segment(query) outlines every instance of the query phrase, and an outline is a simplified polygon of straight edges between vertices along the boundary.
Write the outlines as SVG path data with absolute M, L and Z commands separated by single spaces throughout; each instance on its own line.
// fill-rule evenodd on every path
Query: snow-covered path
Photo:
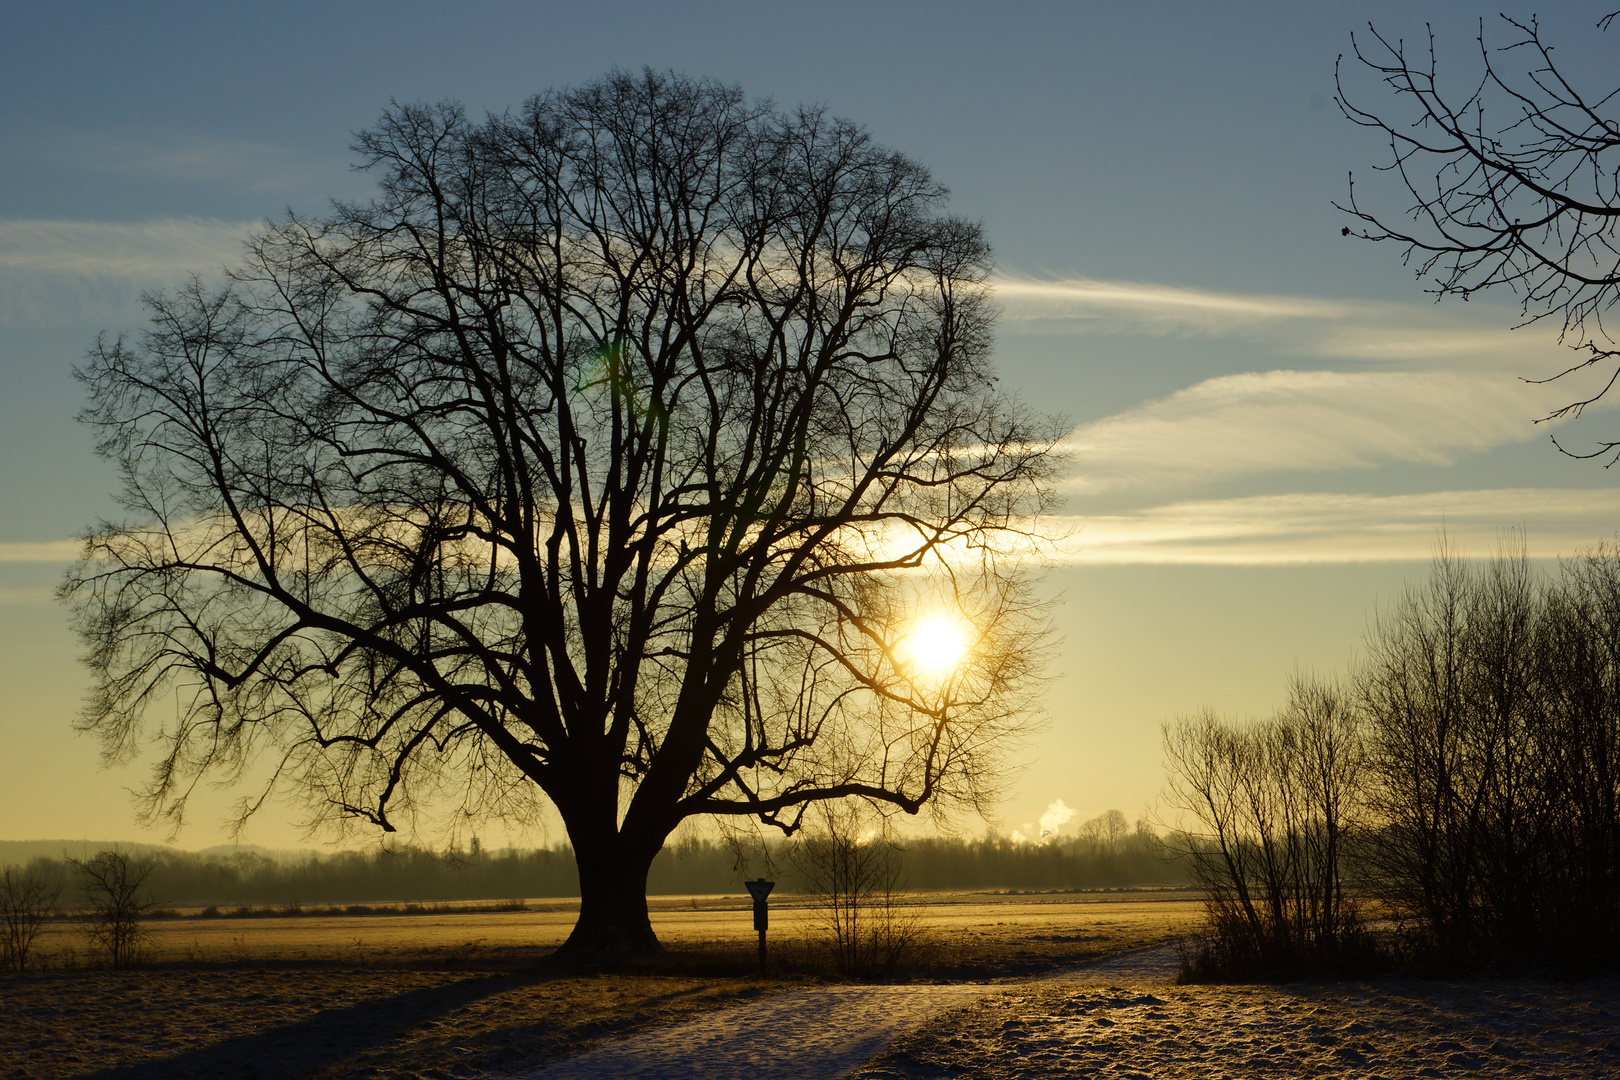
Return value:
M 692 1021 L 635 1035 L 525 1074 L 515 1080 L 657 1080 L 836 1080 L 882 1051 L 893 1039 L 919 1028 L 940 1015 L 1007 988 L 1007 983 L 824 987 L 780 994 L 748 1005 L 712 1012 Z M 1140 950 L 1064 972 L 1041 975 L 1040 982 L 1105 982 L 1111 985 L 1165 984 L 1175 976 L 1177 959 L 1172 948 Z
M 1036 976 L 1026 981 L 1048 983 L 1082 983 L 1124 986 L 1163 985 L 1173 982 L 1179 973 L 1179 956 L 1174 945 L 1165 945 L 1151 948 L 1135 950 L 1094 962 Z

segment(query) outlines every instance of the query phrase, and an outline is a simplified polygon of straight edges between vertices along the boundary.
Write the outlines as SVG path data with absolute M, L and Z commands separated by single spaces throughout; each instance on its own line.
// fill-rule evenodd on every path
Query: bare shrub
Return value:
M 4 969 L 20 972 L 26 970 L 30 952 L 44 924 L 53 915 L 63 887 L 46 872 L 47 868 L 37 862 L 26 869 L 7 867 L 0 874 L 0 956 Z
M 1174 842 L 1208 897 L 1210 933 L 1183 953 L 1188 976 L 1201 977 L 1357 966 L 1370 956 L 1346 879 L 1352 867 L 1356 886 L 1400 926 L 1409 964 L 1433 972 L 1550 968 L 1576 973 L 1620 967 L 1620 549 L 1600 545 L 1545 575 L 1532 570 L 1521 538 L 1511 537 L 1503 552 L 1487 563 L 1470 563 L 1442 545 L 1427 579 L 1381 613 L 1368 636 L 1367 657 L 1347 688 L 1297 679 L 1288 710 L 1261 724 L 1239 726 L 1207 712 L 1165 728 L 1170 803 L 1192 823 Z
M 143 890 L 156 865 L 155 860 L 135 858 L 115 850 L 104 850 L 86 862 L 72 861 L 80 873 L 87 918 L 85 926 L 93 950 L 101 953 L 115 969 L 134 967 L 141 959 L 146 932 L 139 922 L 155 905 Z
M 881 822 L 869 821 L 856 806 L 823 803 L 818 809 L 819 825 L 802 837 L 793 852 L 793 861 L 816 903 L 812 909 L 817 927 L 829 942 L 838 972 L 850 978 L 893 975 L 922 942 L 921 916 L 916 906 L 903 904 L 903 873 L 901 851 L 883 831 Z
M 1442 550 L 1424 587 L 1411 590 L 1376 626 L 1361 687 L 1371 735 L 1374 805 L 1380 824 L 1374 852 L 1381 891 L 1409 929 L 1414 958 L 1424 968 L 1472 970 L 1493 966 L 1584 969 L 1620 963 L 1616 886 L 1620 884 L 1620 555 L 1604 547 L 1569 562 L 1552 578 L 1534 575 L 1521 546 L 1478 568 Z
M 1372 959 L 1355 902 L 1346 889 L 1347 850 L 1357 822 L 1364 759 L 1358 719 L 1338 684 L 1295 677 L 1288 709 L 1261 723 L 1241 725 L 1207 711 L 1164 727 L 1169 803 L 1186 816 L 1170 844 L 1205 891 L 1208 934 L 1183 952 L 1184 977 L 1210 979 L 1363 967 Z
M 1539 665 L 1546 751 L 1542 805 L 1552 811 L 1538 838 L 1553 855 L 1541 867 L 1547 900 L 1542 921 L 1546 944 L 1557 955 L 1613 964 L 1620 960 L 1620 548 L 1601 547 L 1565 565 L 1556 586 L 1549 591 L 1538 635 Z

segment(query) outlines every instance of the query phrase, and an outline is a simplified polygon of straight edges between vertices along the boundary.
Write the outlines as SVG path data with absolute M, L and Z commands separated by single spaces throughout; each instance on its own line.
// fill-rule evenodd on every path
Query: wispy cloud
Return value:
M 1335 319 L 1347 317 L 1355 306 L 1341 302 L 1272 295 L 1232 294 L 1147 283 L 1076 279 L 1038 279 L 1008 276 L 995 280 L 995 292 L 1011 321 L 1048 320 L 1100 321 L 1113 319 L 1134 324 L 1161 324 L 1164 329 L 1224 330 L 1250 323 L 1305 319 Z
M 0 542 L 0 564 L 8 563 L 69 562 L 78 559 L 83 546 L 80 540 L 64 540 L 33 542 Z
M 1149 283 L 1007 276 L 995 282 L 1012 330 L 1173 335 L 1240 342 L 1259 369 L 1209 378 L 1168 395 L 1080 426 L 1067 441 L 1075 462 L 1066 489 L 1078 499 L 1077 511 L 1160 504 L 1145 517 L 1086 518 L 1093 559 L 1117 548 L 1111 530 L 1186 525 L 1183 513 L 1164 510 L 1165 499 L 1209 491 L 1212 484 L 1242 485 L 1255 495 L 1297 483 L 1289 474 L 1344 472 L 1363 490 L 1383 487 L 1392 468 L 1457 466 L 1497 448 L 1544 439 L 1557 427 L 1568 443 L 1567 421 L 1536 423 L 1560 407 L 1597 389 L 1568 380 L 1536 385 L 1520 376 L 1550 376 L 1572 360 L 1548 328 L 1511 329 L 1517 314 L 1512 308 L 1336 300 L 1178 288 Z M 1351 557 L 1305 530 L 1253 547 L 1261 560 L 1421 556 L 1434 522 L 1425 519 L 1412 543 L 1357 544 Z M 1188 548 L 1188 538 L 1176 531 L 1161 547 L 1130 541 L 1131 558 L 1247 560 L 1251 539 Z M 1177 505 L 1271 510 L 1271 504 L 1236 502 Z M 1299 545 L 1295 556 L 1279 554 L 1287 544 Z
M 130 223 L 18 219 L 0 220 L 0 324 L 50 326 L 133 320 L 141 315 L 139 296 L 143 290 L 177 283 L 190 273 L 210 274 L 240 259 L 243 241 L 255 223 L 172 218 Z
M 1077 429 L 1068 442 L 1076 457 L 1073 491 L 1084 494 L 1137 487 L 1179 487 L 1250 474 L 1366 468 L 1397 462 L 1449 465 L 1461 456 L 1545 435 L 1533 422 L 1561 399 L 1561 389 L 1528 385 L 1495 371 L 1301 371 L 1279 370 L 1218 377 Z
M 1217 292 L 1148 283 L 1077 279 L 1038 279 L 1006 275 L 995 280 L 995 292 L 1004 309 L 1003 327 L 1012 332 L 1222 337 L 1233 338 L 1298 355 L 1376 363 L 1411 362 L 1446 365 L 1460 361 L 1531 375 L 1560 369 L 1569 358 L 1548 328 L 1511 329 L 1520 319 L 1516 308 L 1499 305 L 1435 305 L 1427 302 L 1395 303 Z
M 1442 529 L 1465 555 L 1483 556 L 1494 550 L 1504 530 L 1523 529 L 1532 558 L 1564 557 L 1620 534 L 1620 488 L 1501 488 L 1392 495 L 1341 493 L 1292 493 L 1172 502 L 1124 512 L 1049 516 L 1033 527 L 1035 533 L 1061 540 L 1032 542 L 1027 553 L 1064 565 L 1152 564 L 1281 564 L 1427 560 Z M 0 543 L 0 563 L 66 563 L 79 557 L 82 545 L 77 540 Z
M 196 133 L 152 133 L 140 138 L 120 133 L 81 130 L 57 132 L 15 152 L 25 156 L 82 170 L 168 184 L 185 183 L 227 184 L 250 191 L 285 193 L 316 187 L 323 195 L 334 182 L 341 185 L 348 172 L 345 159 L 339 155 L 313 153 L 305 148 L 269 142 L 222 138 Z
M 1524 528 L 1531 557 L 1564 557 L 1614 534 L 1620 519 L 1620 490 L 1514 488 L 1396 495 L 1298 493 L 1172 503 L 1121 514 L 1073 518 L 1071 535 L 1059 545 L 1058 561 L 1078 565 L 1137 564 L 1205 564 L 1250 565 L 1423 560 L 1430 556 L 1442 528 L 1465 555 L 1489 555 L 1504 529 Z
M 70 273 L 102 276 L 145 277 L 188 270 L 203 271 L 240 258 L 243 240 L 256 223 L 194 218 L 164 218 L 132 223 L 15 219 L 0 220 L 0 269 L 33 273 Z

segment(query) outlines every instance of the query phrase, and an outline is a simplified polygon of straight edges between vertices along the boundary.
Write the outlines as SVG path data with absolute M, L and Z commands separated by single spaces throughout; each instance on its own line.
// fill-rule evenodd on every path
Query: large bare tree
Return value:
M 647 869 L 672 829 L 693 814 L 759 820 L 791 832 L 814 801 L 853 797 L 900 811 L 983 802 L 1009 737 L 1022 728 L 1043 622 L 1020 561 L 1046 497 L 1058 427 L 998 392 L 990 362 L 989 249 L 977 225 L 944 214 L 945 190 L 920 166 L 821 110 L 780 111 L 717 83 L 645 71 L 542 95 L 518 111 L 474 122 L 456 104 L 392 107 L 355 145 L 381 186 L 374 200 L 264 227 L 221 290 L 195 284 L 151 299 L 151 329 L 98 345 L 81 371 L 101 452 L 122 468 L 125 520 L 96 527 L 64 584 L 96 683 L 83 720 L 116 758 L 154 728 L 163 736 L 146 810 L 179 821 L 197 780 L 271 761 L 276 778 L 243 800 L 243 818 L 278 788 L 302 793 L 319 821 L 364 821 L 387 831 L 412 812 L 525 813 L 538 798 L 555 805 L 577 856 L 583 905 L 568 951 L 656 950 L 644 900 Z M 968 648 L 954 666 L 919 653 L 919 619 L 957 619 Z
M 1347 118 L 1386 137 L 1390 157 L 1379 169 L 1397 177 L 1407 203 L 1405 214 L 1368 207 L 1352 188 L 1344 209 L 1359 220 L 1343 233 L 1396 244 L 1435 294 L 1468 297 L 1485 290 L 1516 293 L 1527 322 L 1553 320 L 1580 359 L 1553 379 L 1581 371 L 1595 372 L 1597 380 L 1551 416 L 1578 415 L 1620 381 L 1620 348 L 1603 320 L 1620 297 L 1620 92 L 1614 81 L 1587 87 L 1561 73 L 1537 21 L 1501 16 L 1507 35 L 1493 48 L 1481 21 L 1478 70 L 1443 87 L 1432 33 L 1419 50 L 1370 26 L 1368 36 L 1353 41 L 1358 70 L 1377 76 L 1395 96 L 1387 107 L 1367 108 L 1338 75 L 1338 103 Z M 1608 440 L 1573 456 L 1620 458 L 1620 441 Z M 1619 11 L 1599 21 L 1607 31 Z

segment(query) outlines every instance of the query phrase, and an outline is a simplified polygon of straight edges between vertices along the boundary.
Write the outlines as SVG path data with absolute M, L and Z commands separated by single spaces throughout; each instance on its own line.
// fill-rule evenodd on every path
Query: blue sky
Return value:
M 953 209 L 983 223 L 997 251 L 1004 316 L 998 348 L 1005 383 L 1075 423 L 1066 513 L 1074 531 L 1047 583 L 1062 599 L 1048 730 L 1021 755 L 1031 763 L 1005 803 L 1002 826 L 1026 829 L 1055 798 L 1085 817 L 1116 806 L 1136 816 L 1158 793 L 1158 722 L 1203 706 L 1258 716 L 1277 705 L 1294 666 L 1337 671 L 1349 663 L 1375 609 L 1420 575 L 1442 523 L 1466 552 L 1487 554 L 1502 528 L 1524 528 L 1533 555 L 1554 558 L 1615 534 L 1620 504 L 1611 472 L 1559 456 L 1536 420 L 1579 388 L 1526 385 L 1565 359 L 1551 327 L 1516 330 L 1511 297 L 1432 305 L 1392 250 L 1339 236 L 1347 171 L 1381 210 L 1406 204 L 1370 173 L 1382 147 L 1332 105 L 1334 60 L 1367 23 L 1417 42 L 1433 19 L 1444 68 L 1464 79 L 1481 16 L 1494 40 L 1499 4 L 465 4 L 8 5 L 0 13 L 0 671 L 0 721 L 12 751 L 0 763 L 0 837 L 152 837 L 133 826 L 124 789 L 140 781 L 138 766 L 98 771 L 94 744 L 70 731 L 81 683 L 63 613 L 47 599 L 78 529 L 111 510 L 112 477 L 72 418 L 80 397 L 69 371 L 100 332 L 138 327 L 141 293 L 229 263 L 255 221 L 367 194 L 369 179 L 348 169 L 348 140 L 389 102 L 457 98 L 475 111 L 503 109 L 542 89 L 642 65 L 713 76 L 784 104 L 823 103 L 929 167 L 953 190 Z M 1563 3 L 1541 20 L 1567 74 L 1612 81 L 1614 37 L 1594 30 L 1604 5 Z M 275 807 L 248 835 L 263 844 L 296 843 L 295 808 Z M 1620 422 L 1606 406 L 1559 434 L 1575 446 L 1614 433 Z M 219 839 L 206 808 L 178 839 L 188 847 Z M 1391 105 L 1375 84 L 1356 78 L 1362 101 Z

